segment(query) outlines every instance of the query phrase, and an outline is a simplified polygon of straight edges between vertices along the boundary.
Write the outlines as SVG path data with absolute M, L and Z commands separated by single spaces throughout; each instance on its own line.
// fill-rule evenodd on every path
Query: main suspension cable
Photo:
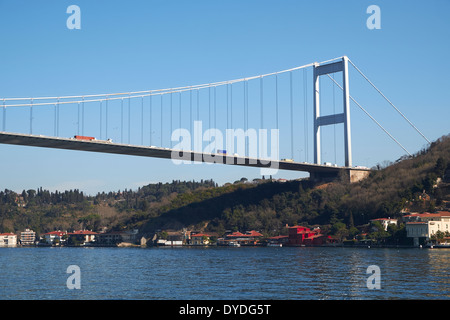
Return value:
M 411 156 L 411 153 L 399 142 L 376 120 L 370 113 L 366 110 L 350 95 L 350 99 L 364 112 L 387 134 L 405 151 Z M 328 74 L 327 75 L 342 91 L 343 89 L 343 87 L 338 83 Z
M 390 100 L 379 90 L 357 66 L 349 59 L 348 61 L 353 65 L 353 66 L 369 84 L 371 84 L 376 91 L 396 110 L 418 133 L 430 144 L 431 144 L 430 140 L 409 120 Z

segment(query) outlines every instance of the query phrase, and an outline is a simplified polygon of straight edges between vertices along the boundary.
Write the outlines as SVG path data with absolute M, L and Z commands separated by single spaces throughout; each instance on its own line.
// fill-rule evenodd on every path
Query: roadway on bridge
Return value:
M 166 148 L 147 146 L 143 146 L 115 143 L 110 141 L 98 140 L 86 141 L 73 138 L 65 138 L 4 132 L 0 132 L 0 143 L 5 144 L 62 149 L 117 154 L 158 158 L 169 159 L 183 159 L 189 161 L 195 161 L 244 166 L 263 168 L 277 168 L 282 170 L 299 171 L 313 173 L 337 175 L 341 171 L 350 169 L 355 170 L 366 171 L 369 169 L 363 168 L 351 168 L 287 161 L 279 160 L 281 161 L 259 159 L 236 155 L 226 155 L 196 152 L 192 151 L 183 151 Z

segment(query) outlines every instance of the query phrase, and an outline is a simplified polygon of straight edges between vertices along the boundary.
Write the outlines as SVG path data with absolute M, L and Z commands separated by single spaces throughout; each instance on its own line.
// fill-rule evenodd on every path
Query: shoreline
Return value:
M 332 244 L 328 245 L 286 245 L 278 246 L 256 245 L 241 245 L 240 248 L 281 248 L 365 248 L 369 249 L 373 248 L 380 249 L 378 248 L 389 249 L 450 249 L 450 245 L 425 245 L 421 246 L 403 245 L 392 245 L 370 244 L 372 245 L 364 244 Z M 47 245 L 21 245 L 0 247 L 0 248 L 144 248 L 197 248 L 209 248 L 213 247 L 232 248 L 236 248 L 231 246 L 221 245 L 191 245 L 187 244 L 179 245 L 149 245 L 151 246 L 126 243 L 122 243 L 117 245 L 86 245 L 82 246 L 66 245 L 61 246 Z

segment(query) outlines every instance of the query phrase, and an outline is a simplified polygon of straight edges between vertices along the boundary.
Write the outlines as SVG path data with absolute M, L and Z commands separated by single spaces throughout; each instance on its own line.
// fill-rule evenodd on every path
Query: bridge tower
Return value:
M 345 166 L 350 168 L 352 165 L 351 137 L 350 122 L 350 110 L 348 70 L 348 57 L 344 56 L 340 61 L 320 65 L 319 63 L 315 63 L 313 69 L 313 87 L 314 93 L 313 97 L 314 105 L 314 160 L 315 164 L 321 164 L 321 157 L 320 130 L 321 126 L 344 123 Z M 325 116 L 320 116 L 320 89 L 319 82 L 320 76 L 335 73 L 342 72 L 343 80 L 343 112 Z

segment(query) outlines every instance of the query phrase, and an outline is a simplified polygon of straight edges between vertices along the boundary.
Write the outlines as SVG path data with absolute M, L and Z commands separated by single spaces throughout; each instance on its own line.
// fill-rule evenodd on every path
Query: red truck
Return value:
M 95 140 L 95 137 L 82 136 L 76 135 L 73 137 L 78 140 L 92 141 Z

